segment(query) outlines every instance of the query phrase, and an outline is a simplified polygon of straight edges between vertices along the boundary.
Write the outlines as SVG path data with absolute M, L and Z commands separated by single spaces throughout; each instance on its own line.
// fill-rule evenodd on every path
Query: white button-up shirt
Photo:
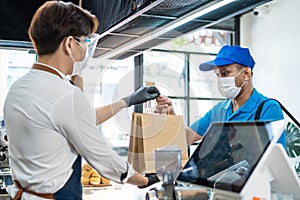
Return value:
M 95 109 L 91 107 L 86 97 L 79 88 L 70 84 L 56 75 L 45 71 L 35 69 L 31 69 L 31 71 L 16 81 L 12 86 L 8 94 L 4 107 L 4 116 L 6 124 L 9 146 L 9 162 L 13 175 L 13 179 L 18 180 L 23 187 L 39 193 L 54 193 L 64 186 L 72 173 L 72 165 L 79 154 L 94 168 L 103 176 L 119 183 L 121 174 L 128 172 L 127 178 L 132 176 L 134 172 L 133 168 L 128 164 L 126 160 L 120 157 L 107 145 L 106 140 L 100 133 L 96 125 L 96 120 Z M 22 199 L 26 199 L 26 196 L 37 198 L 25 192 Z

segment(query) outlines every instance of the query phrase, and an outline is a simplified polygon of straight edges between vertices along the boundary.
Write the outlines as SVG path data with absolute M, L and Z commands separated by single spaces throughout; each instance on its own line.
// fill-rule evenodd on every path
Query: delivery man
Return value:
M 193 123 L 190 127 L 186 128 L 187 138 L 188 144 L 191 144 L 201 139 L 212 122 L 237 121 L 254 121 L 259 106 L 264 102 L 262 109 L 259 116 L 259 120 L 280 120 L 284 118 L 280 105 L 275 100 L 268 100 L 268 98 L 260 93 L 254 88 L 252 80 L 253 70 L 255 63 L 250 53 L 249 49 L 238 46 L 223 46 L 214 60 L 203 63 L 199 66 L 200 70 L 203 71 L 215 70 L 217 77 L 219 91 L 226 99 L 216 105 L 202 117 Z M 161 113 L 167 113 L 175 114 L 172 106 L 172 102 L 167 96 L 161 96 L 157 98 L 157 107 L 156 112 Z M 279 142 L 286 148 L 285 131 L 279 139 Z

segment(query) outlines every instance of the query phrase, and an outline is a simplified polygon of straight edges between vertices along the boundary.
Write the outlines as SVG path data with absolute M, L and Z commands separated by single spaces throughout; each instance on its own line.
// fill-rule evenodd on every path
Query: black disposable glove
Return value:
M 143 188 L 149 187 L 150 186 L 160 181 L 156 174 L 157 173 L 150 173 L 152 174 L 147 174 L 144 176 L 148 178 L 148 184 L 144 186 L 137 186 L 142 189 Z
M 151 100 L 157 98 L 160 94 L 159 90 L 154 86 L 146 87 L 142 86 L 138 89 L 132 94 L 127 97 L 123 98 L 125 101 L 128 107 L 132 105 L 143 103 L 149 100 Z

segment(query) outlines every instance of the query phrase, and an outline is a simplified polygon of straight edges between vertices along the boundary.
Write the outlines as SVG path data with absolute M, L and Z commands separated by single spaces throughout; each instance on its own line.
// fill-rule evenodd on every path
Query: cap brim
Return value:
M 202 71 L 209 71 L 214 69 L 214 67 L 217 67 L 227 65 L 235 63 L 234 62 L 230 60 L 217 58 L 218 59 L 216 59 L 212 61 L 207 62 L 200 64 L 199 69 Z

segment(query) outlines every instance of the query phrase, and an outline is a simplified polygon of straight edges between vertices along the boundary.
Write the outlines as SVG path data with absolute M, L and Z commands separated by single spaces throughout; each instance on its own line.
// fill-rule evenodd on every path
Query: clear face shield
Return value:
M 88 36 L 88 37 L 84 39 L 84 41 L 86 44 L 84 45 L 86 49 L 86 52 L 83 60 L 79 62 L 76 62 L 73 68 L 73 71 L 71 76 L 76 75 L 80 75 L 85 67 L 86 67 L 89 59 L 90 58 L 93 56 L 98 42 L 100 35 L 96 33 L 94 33 Z M 81 43 L 80 45 L 82 45 Z
M 89 58 L 93 56 L 98 42 L 100 35 L 96 33 L 91 34 L 89 37 L 88 37 L 90 41 L 86 44 L 88 44 L 88 56 Z

